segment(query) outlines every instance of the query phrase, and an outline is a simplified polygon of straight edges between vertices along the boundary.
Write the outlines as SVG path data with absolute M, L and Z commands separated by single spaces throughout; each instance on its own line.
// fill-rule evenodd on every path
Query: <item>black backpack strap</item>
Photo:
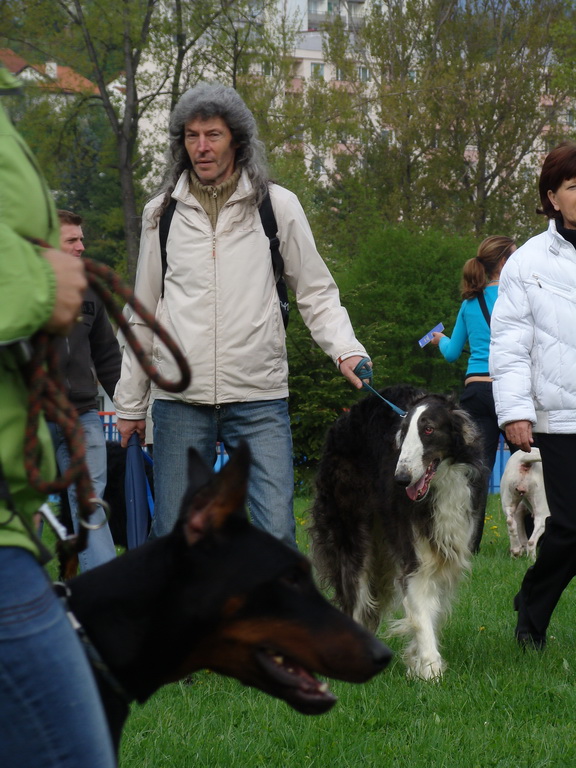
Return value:
M 167 265 L 167 250 L 166 250 L 168 235 L 170 227 L 177 201 L 173 198 L 171 198 L 170 202 L 160 218 L 159 225 L 159 232 L 161 256 L 162 274 L 162 281 L 161 296 L 164 297 L 164 284 Z
M 270 249 L 274 276 L 279 299 L 284 328 L 287 328 L 289 320 L 289 304 L 287 287 L 283 276 L 284 268 L 284 262 L 279 247 L 280 243 L 277 234 L 278 228 L 268 189 L 259 207 L 260 218 L 265 232 L 270 242 Z
M 491 324 L 491 318 L 483 292 L 478 295 L 478 301 L 483 314 L 489 328 Z

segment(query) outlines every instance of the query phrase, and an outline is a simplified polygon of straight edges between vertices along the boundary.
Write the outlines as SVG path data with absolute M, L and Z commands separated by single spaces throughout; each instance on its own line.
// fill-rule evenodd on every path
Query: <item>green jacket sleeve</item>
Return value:
M 59 240 L 59 229 L 55 208 L 47 185 L 32 153 L 23 139 L 19 136 L 4 110 L 0 108 L 0 345 L 32 335 L 48 320 L 52 313 L 55 300 L 55 277 L 51 266 L 41 254 L 41 250 L 30 241 L 38 238 L 57 248 Z
M 0 264 L 0 345 L 31 336 L 50 318 L 55 301 L 55 278 L 51 266 L 39 253 L 39 249 L 17 235 L 4 223 L 0 221 L 0 241 L 1 245 Z

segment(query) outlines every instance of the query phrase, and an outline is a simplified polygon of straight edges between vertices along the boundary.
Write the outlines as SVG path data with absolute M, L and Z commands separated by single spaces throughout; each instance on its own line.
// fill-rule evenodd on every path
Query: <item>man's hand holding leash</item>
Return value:
M 354 355 L 356 356 L 349 357 L 340 362 L 339 367 L 341 373 L 356 389 L 363 389 L 363 382 L 354 372 L 359 363 L 364 359 L 362 355 Z M 372 367 L 372 363 L 371 360 L 368 364 L 371 369 Z

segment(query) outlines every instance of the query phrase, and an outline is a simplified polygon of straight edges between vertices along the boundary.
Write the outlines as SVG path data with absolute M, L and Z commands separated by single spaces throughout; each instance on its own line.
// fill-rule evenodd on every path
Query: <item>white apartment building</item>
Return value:
M 287 0 L 287 13 L 301 20 L 299 37 L 294 54 L 296 61 L 296 76 L 304 78 L 316 78 L 321 77 L 329 81 L 338 79 L 336 71 L 324 62 L 322 48 L 323 30 L 333 21 L 336 16 L 340 16 L 352 35 L 357 27 L 362 24 L 369 0 Z

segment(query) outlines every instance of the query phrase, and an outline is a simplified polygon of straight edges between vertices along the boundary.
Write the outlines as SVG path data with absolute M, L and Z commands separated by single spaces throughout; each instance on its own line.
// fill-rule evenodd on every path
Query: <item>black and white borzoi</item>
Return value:
M 318 471 L 310 531 L 313 559 L 322 583 L 333 590 L 341 609 L 372 631 L 377 631 L 383 614 L 391 611 L 398 596 L 402 599 L 404 617 L 391 625 L 390 633 L 411 636 L 405 655 L 409 676 L 427 679 L 439 678 L 445 668 L 438 644 L 439 625 L 449 611 L 456 583 L 469 565 L 471 539 L 485 500 L 486 472 L 480 459 L 479 436 L 474 423 L 453 399 L 402 385 L 381 390 L 381 395 L 408 413 L 403 419 L 373 394 L 358 402 L 329 428 Z

